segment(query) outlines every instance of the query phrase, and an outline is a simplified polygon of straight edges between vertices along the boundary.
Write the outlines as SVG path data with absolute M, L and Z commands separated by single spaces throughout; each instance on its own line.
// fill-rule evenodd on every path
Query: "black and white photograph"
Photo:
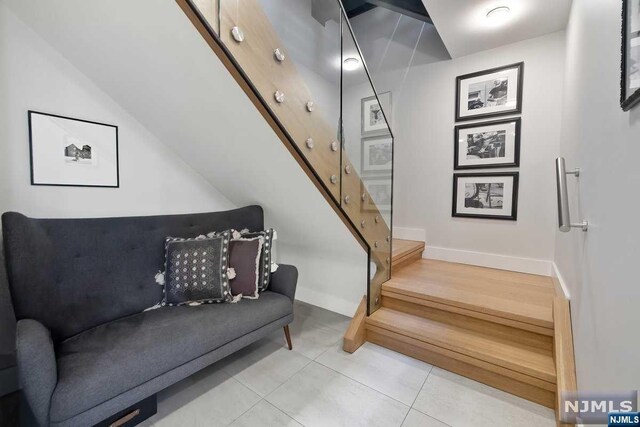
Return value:
M 524 63 L 520 63 L 456 77 L 456 121 L 463 121 L 518 113 L 522 113 L 522 94 Z
M 64 154 L 66 162 L 73 164 L 93 164 L 95 157 L 92 156 L 92 149 L 90 145 L 84 144 L 84 145 L 80 144 L 76 145 L 77 141 L 73 138 L 67 138 L 64 149 Z M 81 145 L 81 148 L 77 146 Z
M 388 134 L 391 123 L 391 92 L 386 92 L 378 95 L 379 97 L 373 96 L 362 99 L 361 104 L 361 131 L 363 137 L 370 136 Z M 387 119 L 389 122 L 389 127 L 387 124 Z
M 520 162 L 520 138 L 521 118 L 455 126 L 454 139 L 454 169 L 459 170 L 468 169 L 491 168 L 519 167 Z
M 624 111 L 628 111 L 640 101 L 640 0 L 623 0 L 622 62 L 621 85 L 621 105 Z
M 98 187 L 119 187 L 118 144 L 118 131 L 117 126 L 38 112 L 28 111 L 31 161 L 31 185 Z
M 392 181 L 391 177 L 369 178 L 362 177 L 362 182 L 364 187 L 363 190 L 367 190 L 371 198 L 366 198 L 362 205 L 362 211 L 375 211 L 376 207 L 382 213 L 387 213 L 391 212 L 392 200 Z
M 482 218 L 490 219 L 517 220 L 517 214 L 518 180 L 519 176 L 518 172 L 506 172 L 502 173 L 454 174 L 452 216 L 457 217 Z
M 362 147 L 361 172 L 364 174 L 390 174 L 392 169 L 393 153 L 393 140 L 389 135 L 377 137 L 365 138 L 362 141 Z

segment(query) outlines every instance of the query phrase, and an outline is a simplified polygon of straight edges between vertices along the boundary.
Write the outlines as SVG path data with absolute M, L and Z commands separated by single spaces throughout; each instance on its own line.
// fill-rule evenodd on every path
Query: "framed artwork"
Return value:
M 624 111 L 628 111 L 640 101 L 640 0 L 623 0 L 622 35 L 622 54 L 621 77 L 621 106 Z
M 518 167 L 520 163 L 520 144 L 521 118 L 455 126 L 454 139 L 454 169 L 459 170 L 467 169 L 492 168 Z
M 31 185 L 59 186 L 104 187 L 119 188 L 118 136 L 117 126 L 38 112 L 28 111 L 31 170 Z
M 369 195 L 362 204 L 362 211 L 370 212 L 375 211 L 376 207 L 382 213 L 387 213 L 391 212 L 392 204 L 392 180 L 390 176 L 386 177 L 363 177 L 361 181 L 363 187 L 361 192 L 367 191 Z
M 391 110 L 392 106 L 391 101 L 391 92 L 386 92 L 378 95 L 378 97 L 374 96 L 361 99 L 361 132 L 363 137 L 388 134 L 391 121 Z M 389 126 L 387 126 L 387 121 L 388 120 Z M 382 108 L 380 107 L 380 103 L 382 104 Z
M 452 216 L 459 217 L 479 218 L 509 220 L 515 221 L 517 217 L 518 185 L 519 172 L 505 172 L 503 173 L 482 173 L 454 174 Z
M 463 121 L 522 113 L 522 100 L 523 84 L 524 62 L 456 77 L 456 121 Z
M 361 160 L 361 172 L 364 174 L 378 174 L 382 173 L 387 174 L 391 174 L 393 158 L 393 140 L 390 135 L 385 135 L 383 136 L 366 138 L 362 139 L 361 148 L 362 157 Z

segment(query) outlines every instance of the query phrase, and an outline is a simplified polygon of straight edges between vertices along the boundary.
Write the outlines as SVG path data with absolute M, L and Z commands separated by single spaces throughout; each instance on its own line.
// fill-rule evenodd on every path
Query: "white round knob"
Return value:
M 239 43 L 243 42 L 245 38 L 244 34 L 240 28 L 236 26 L 234 26 L 231 31 L 232 36 L 235 41 Z

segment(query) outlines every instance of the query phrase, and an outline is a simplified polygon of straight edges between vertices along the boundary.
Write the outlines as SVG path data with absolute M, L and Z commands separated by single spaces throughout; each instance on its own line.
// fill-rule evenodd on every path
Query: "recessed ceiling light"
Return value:
M 509 17 L 511 11 L 509 7 L 505 6 L 500 6 L 490 10 L 486 15 L 487 19 L 489 19 L 491 23 L 496 25 L 501 24 L 507 21 Z
M 360 62 L 357 58 L 352 57 L 348 57 L 350 58 L 346 58 L 343 62 L 344 68 L 344 70 L 349 71 L 353 71 L 359 68 Z

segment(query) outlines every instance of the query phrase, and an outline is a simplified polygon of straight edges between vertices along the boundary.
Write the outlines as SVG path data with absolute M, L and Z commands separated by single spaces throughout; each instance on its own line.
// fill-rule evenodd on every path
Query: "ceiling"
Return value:
M 346 13 L 349 18 L 353 18 L 377 7 L 381 7 L 410 17 L 419 20 L 431 23 L 430 18 L 421 0 L 343 0 L 343 5 L 345 9 Z
M 401 79 L 407 67 L 421 65 L 450 59 L 445 47 L 433 25 L 421 20 L 415 19 L 388 9 L 380 7 L 350 19 L 354 33 L 375 83 L 378 77 L 395 71 L 399 71 L 398 75 Z M 349 84 L 348 78 L 345 84 Z
M 566 27 L 571 6 L 571 0 L 422 0 L 450 55 L 454 58 L 540 36 L 562 30 Z M 511 19 L 500 27 L 489 26 L 486 15 L 489 10 L 502 5 L 508 6 L 511 10 Z

